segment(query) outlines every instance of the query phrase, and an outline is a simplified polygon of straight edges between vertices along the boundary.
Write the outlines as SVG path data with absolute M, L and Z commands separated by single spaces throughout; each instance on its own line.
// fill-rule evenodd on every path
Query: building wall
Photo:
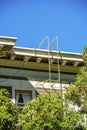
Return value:
M 20 90 L 32 91 L 32 99 L 36 97 L 37 93 L 41 94 L 42 93 L 46 92 L 46 90 L 53 89 L 57 91 L 61 89 L 64 91 L 64 86 L 67 86 L 69 83 L 74 81 L 76 75 L 72 74 L 68 74 L 62 73 L 61 76 L 61 84 L 60 84 L 57 82 L 56 82 L 58 78 L 58 74 L 56 73 L 52 73 L 52 79 L 50 84 L 49 81 L 49 74 L 48 72 L 38 71 L 28 70 L 20 69 L 6 68 L 2 67 L 1 69 L 0 67 L 0 86 L 3 87 L 8 87 L 6 88 L 11 87 L 12 89 L 12 100 L 15 104 L 16 102 L 16 91 L 18 90 L 22 91 Z

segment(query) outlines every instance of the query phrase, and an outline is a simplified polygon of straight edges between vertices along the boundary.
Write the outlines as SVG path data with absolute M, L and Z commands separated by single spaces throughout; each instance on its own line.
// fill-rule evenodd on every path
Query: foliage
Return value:
M 86 64 L 87 62 L 87 46 L 84 46 L 84 48 L 82 54 L 83 59 Z
M 63 117 L 63 121 L 61 122 L 62 126 L 61 124 L 61 130 L 87 130 L 87 127 L 86 129 L 85 125 L 82 124 L 83 121 L 83 117 L 79 114 L 81 113 L 75 111 L 74 109 L 68 108 L 67 112 L 66 113 Z
M 5 89 L 0 89 L 0 130 L 13 130 L 13 126 L 17 121 L 17 113 L 18 115 L 17 111 L 18 112 L 16 107 L 15 106 L 11 101 L 9 97 L 9 94 L 7 90 Z
M 68 104 L 63 100 L 60 94 L 61 93 L 47 93 L 45 94 L 39 95 L 38 97 L 30 102 L 24 107 L 23 111 L 23 115 L 21 116 L 20 123 L 21 123 L 23 127 L 21 128 L 24 130 L 76 130 L 77 126 L 76 127 L 77 123 L 79 128 L 82 121 L 82 119 L 79 113 L 74 111 L 74 110 L 69 108 Z M 82 128 L 82 130 L 85 130 L 85 128 Z M 83 127 L 82 124 L 81 127 Z
M 85 64 L 84 65 L 80 70 L 79 74 L 77 75 L 75 83 L 72 85 L 72 84 L 69 86 L 67 86 L 66 91 L 66 95 L 65 93 L 66 98 L 70 100 L 80 108 L 80 112 L 83 113 L 87 114 L 87 65 L 86 67 L 87 61 L 87 48 L 85 45 L 84 50 L 82 54 L 83 59 Z

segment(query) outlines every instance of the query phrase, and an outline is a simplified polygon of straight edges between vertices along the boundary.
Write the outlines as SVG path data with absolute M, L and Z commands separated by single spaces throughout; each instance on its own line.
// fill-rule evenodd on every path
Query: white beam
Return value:
M 78 66 L 79 62 L 73 62 L 74 67 L 75 66 Z
M 36 62 L 39 63 L 41 62 L 42 58 L 37 58 Z
M 30 58 L 30 56 L 24 56 L 24 62 L 28 62 Z
M 67 61 L 65 60 L 63 60 L 62 63 L 62 65 L 66 65 Z
M 50 60 L 51 65 L 54 61 L 54 59 L 50 59 Z
M 14 60 L 16 56 L 17 55 L 12 55 L 10 56 L 11 60 Z
M 5 46 L 4 45 L 0 45 L 0 50 L 3 50 L 1 49 Z

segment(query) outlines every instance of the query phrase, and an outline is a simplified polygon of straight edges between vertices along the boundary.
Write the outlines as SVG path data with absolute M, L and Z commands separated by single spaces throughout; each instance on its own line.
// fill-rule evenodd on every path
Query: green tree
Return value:
M 30 102 L 24 107 L 22 116 L 21 117 L 19 122 L 22 124 L 22 129 L 25 130 L 76 130 L 78 126 L 78 128 L 82 127 L 82 130 L 87 130 L 81 125 L 82 119 L 82 118 L 78 112 L 74 111 L 74 109 L 70 109 L 68 104 L 61 98 L 61 94 L 59 92 L 53 93 L 48 92 L 48 93 L 40 95 L 35 99 Z
M 5 89 L 0 89 L 0 130 L 12 130 L 15 128 L 13 127 L 17 121 L 17 117 L 18 113 L 17 109 L 13 103 L 11 101 L 9 97 L 9 94 L 7 90 Z
M 87 46 L 85 46 L 83 51 L 82 54 L 83 59 L 84 63 L 84 64 L 83 68 L 82 66 L 79 72 L 79 74 L 77 74 L 76 80 L 73 85 L 72 83 L 71 85 L 66 87 L 66 92 L 65 97 L 75 105 L 77 105 L 81 113 L 87 114 Z

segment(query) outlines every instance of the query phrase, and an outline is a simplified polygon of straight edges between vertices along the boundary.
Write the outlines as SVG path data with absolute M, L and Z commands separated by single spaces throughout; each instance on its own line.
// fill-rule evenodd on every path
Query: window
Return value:
M 16 99 L 15 97 L 16 102 L 16 106 L 22 107 L 28 102 L 32 99 L 32 91 L 24 90 L 16 90 L 15 92 L 16 96 L 15 94 Z

